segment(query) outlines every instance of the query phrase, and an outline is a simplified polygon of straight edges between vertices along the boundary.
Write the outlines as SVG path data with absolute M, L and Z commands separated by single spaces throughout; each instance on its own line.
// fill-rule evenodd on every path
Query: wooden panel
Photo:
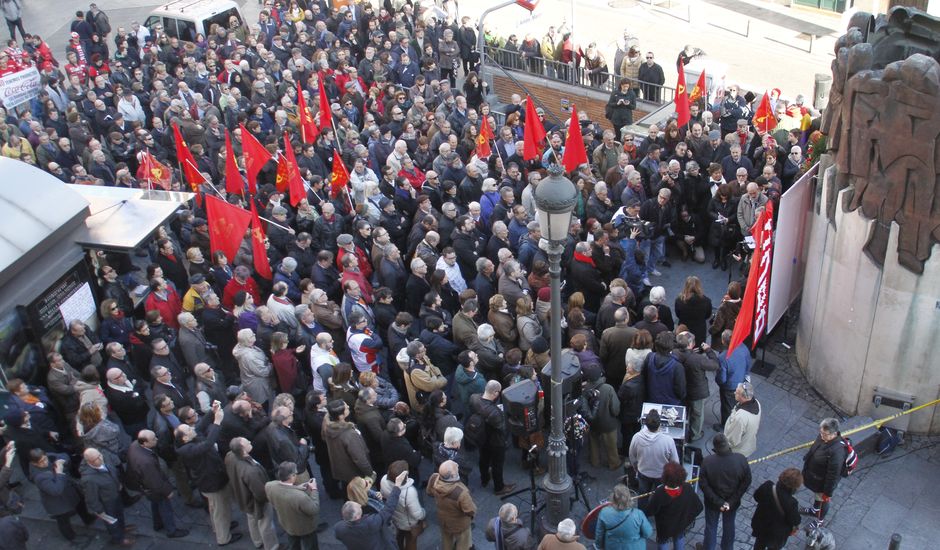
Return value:
M 546 119 L 555 118 L 563 123 L 570 118 L 570 111 L 564 110 L 563 104 L 575 104 L 580 112 L 586 112 L 590 119 L 605 128 L 613 128 L 604 115 L 607 96 L 596 92 L 585 93 L 579 88 L 545 80 L 543 84 L 526 82 L 526 87 L 531 95 L 537 100 L 538 104 L 546 109 Z M 512 94 L 517 93 L 524 96 L 525 92 L 510 79 L 502 75 L 497 74 L 492 76 L 493 88 L 501 103 L 509 103 Z M 634 120 L 638 120 L 648 114 L 647 110 L 637 109 L 634 113 Z

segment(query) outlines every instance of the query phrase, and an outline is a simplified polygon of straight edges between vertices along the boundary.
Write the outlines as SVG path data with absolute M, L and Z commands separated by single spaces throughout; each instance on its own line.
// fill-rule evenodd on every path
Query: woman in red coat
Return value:
M 151 281 L 150 286 L 151 290 L 145 301 L 145 307 L 147 311 L 154 310 L 159 311 L 164 323 L 176 330 L 180 329 L 177 317 L 181 311 L 181 301 L 177 292 L 168 286 L 164 279 L 160 278 L 156 278 Z
M 302 380 L 303 375 L 301 370 L 300 363 L 295 355 L 304 352 L 306 346 L 302 345 L 295 348 L 288 348 L 288 336 L 282 332 L 274 332 L 271 338 L 271 361 L 275 371 L 279 392 L 294 395 L 300 395 L 303 391 L 307 384 Z

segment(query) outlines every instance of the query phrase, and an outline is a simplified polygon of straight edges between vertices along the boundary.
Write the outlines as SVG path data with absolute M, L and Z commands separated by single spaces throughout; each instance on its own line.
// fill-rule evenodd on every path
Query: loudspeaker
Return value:
M 581 395 L 583 376 L 580 366 L 580 360 L 569 348 L 562 349 L 561 366 L 561 387 L 566 417 L 573 415 L 577 410 L 578 401 Z M 546 424 L 550 422 L 551 414 L 551 393 L 552 389 L 551 376 L 552 364 L 550 360 L 540 372 L 540 382 L 545 395 L 544 415 Z
M 524 435 L 532 433 L 539 429 L 538 414 L 538 387 L 532 380 L 524 380 L 512 385 L 502 391 L 502 399 L 505 409 L 510 430 L 513 435 Z

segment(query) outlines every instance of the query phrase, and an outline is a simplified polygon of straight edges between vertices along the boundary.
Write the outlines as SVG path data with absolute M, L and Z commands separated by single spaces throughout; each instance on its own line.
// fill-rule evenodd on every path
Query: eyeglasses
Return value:
M 647 57 L 646 56 L 646 60 L 651 60 L 655 59 L 651 56 Z

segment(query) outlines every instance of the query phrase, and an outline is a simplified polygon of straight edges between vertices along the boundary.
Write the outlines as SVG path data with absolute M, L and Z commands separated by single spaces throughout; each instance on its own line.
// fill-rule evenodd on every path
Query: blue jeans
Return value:
M 665 236 L 661 236 L 649 240 L 650 244 L 649 246 L 649 251 L 647 254 L 647 270 L 649 274 L 654 270 L 657 263 L 665 257 Z
M 737 509 L 724 512 L 705 506 L 705 515 L 704 550 L 715 550 L 717 547 L 717 532 L 719 516 L 721 517 L 722 525 L 721 550 L 733 550 L 735 533 L 735 521 Z
M 684 550 L 685 546 L 684 541 L 685 533 L 683 533 L 671 539 L 672 540 L 662 543 L 657 543 L 657 550 Z

